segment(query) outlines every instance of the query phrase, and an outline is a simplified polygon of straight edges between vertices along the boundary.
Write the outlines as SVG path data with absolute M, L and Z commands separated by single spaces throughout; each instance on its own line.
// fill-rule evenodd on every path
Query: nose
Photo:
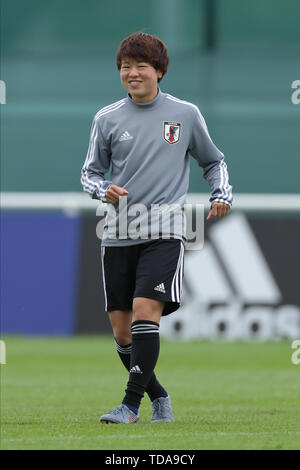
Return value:
M 137 77 L 139 74 L 138 69 L 134 67 L 131 67 L 129 73 L 129 77 Z

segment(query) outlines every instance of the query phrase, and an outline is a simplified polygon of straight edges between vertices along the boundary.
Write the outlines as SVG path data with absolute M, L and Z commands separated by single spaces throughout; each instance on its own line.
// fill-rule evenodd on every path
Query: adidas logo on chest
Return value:
M 132 137 L 128 131 L 126 131 L 120 136 L 119 140 L 120 142 L 129 140 L 133 139 L 133 135 Z

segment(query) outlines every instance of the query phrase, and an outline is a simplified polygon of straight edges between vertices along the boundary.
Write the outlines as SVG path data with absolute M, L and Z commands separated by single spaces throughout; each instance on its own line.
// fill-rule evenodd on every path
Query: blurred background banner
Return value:
M 120 0 L 50 0 L 1 0 L 1 331 L 5 334 L 65 334 L 111 332 L 104 309 L 100 255 L 100 242 L 96 236 L 96 203 L 83 193 L 80 183 L 80 172 L 86 155 L 93 116 L 100 108 L 125 97 L 115 62 L 116 49 L 124 37 L 139 30 L 158 35 L 168 47 L 171 60 L 168 72 L 160 84 L 161 90 L 198 105 L 205 118 L 212 138 L 225 155 L 234 195 L 233 211 L 226 219 L 206 222 L 204 250 L 186 253 L 184 294 L 181 310 L 161 321 L 162 336 L 180 338 L 269 339 L 285 337 L 294 338 L 300 335 L 300 252 L 299 248 L 300 230 L 300 103 L 297 83 L 300 79 L 300 2 L 296 0 L 239 1 L 235 0 L 161 0 L 124 2 Z M 208 210 L 209 189 L 196 162 L 191 158 L 189 201 L 203 203 Z

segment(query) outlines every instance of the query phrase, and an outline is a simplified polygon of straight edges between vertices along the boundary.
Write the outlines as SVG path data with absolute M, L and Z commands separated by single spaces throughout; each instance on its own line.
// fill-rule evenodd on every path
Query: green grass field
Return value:
M 161 351 L 156 370 L 159 379 L 172 396 L 175 423 L 150 423 L 151 407 L 148 395 L 143 399 L 140 411 L 141 417 L 140 423 L 129 425 L 105 425 L 99 423 L 99 416 L 120 404 L 126 385 L 127 373 L 120 361 L 110 337 L 34 338 L 9 338 L 4 338 L 6 345 L 6 365 L 1 365 L 1 449 L 103 449 L 107 450 L 140 449 L 150 450 L 171 449 L 193 450 L 206 449 L 300 449 L 300 365 L 293 365 L 291 361 L 291 342 L 254 343 L 178 342 L 161 341 Z

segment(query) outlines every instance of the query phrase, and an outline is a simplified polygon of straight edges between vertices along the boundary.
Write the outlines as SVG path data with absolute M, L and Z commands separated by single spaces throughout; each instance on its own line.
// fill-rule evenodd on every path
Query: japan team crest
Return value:
M 168 122 L 164 122 L 164 138 L 169 144 L 173 144 L 178 142 L 180 138 L 181 124 L 182 123 Z

